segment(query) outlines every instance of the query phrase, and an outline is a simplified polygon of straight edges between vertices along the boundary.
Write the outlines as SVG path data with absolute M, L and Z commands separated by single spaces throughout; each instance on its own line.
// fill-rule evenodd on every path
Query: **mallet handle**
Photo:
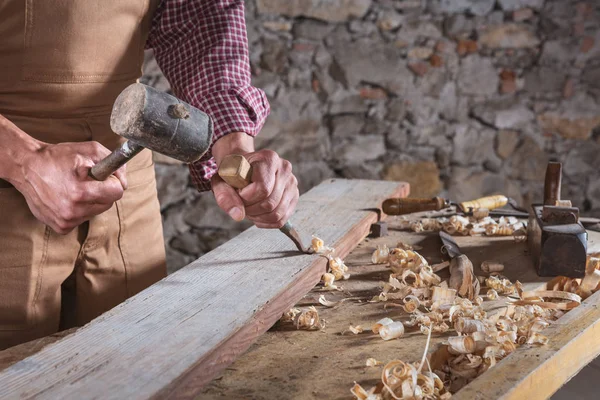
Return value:
M 132 141 L 125 141 L 121 146 L 116 149 L 108 156 L 93 166 L 89 171 L 89 175 L 96 180 L 103 181 L 106 179 L 132 158 L 144 149 L 144 147 Z

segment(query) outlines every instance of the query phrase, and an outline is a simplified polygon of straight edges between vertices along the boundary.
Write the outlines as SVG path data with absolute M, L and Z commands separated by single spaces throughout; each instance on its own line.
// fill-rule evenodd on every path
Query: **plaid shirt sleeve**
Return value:
M 171 85 L 176 96 L 210 115 L 214 124 L 213 144 L 218 138 L 233 132 L 244 132 L 252 136 L 258 135 L 270 110 L 268 101 L 263 91 L 252 86 L 250 82 L 250 70 L 243 0 L 162 0 L 154 16 L 146 47 L 153 49 L 158 63 Z M 200 191 L 210 190 L 210 179 L 218 169 L 210 150 L 197 162 L 190 165 L 191 176 Z

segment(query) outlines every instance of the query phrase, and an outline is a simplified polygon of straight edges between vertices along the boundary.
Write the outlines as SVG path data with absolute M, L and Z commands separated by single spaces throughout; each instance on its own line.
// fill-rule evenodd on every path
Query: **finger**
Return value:
M 128 185 L 127 181 L 126 172 L 126 164 L 122 165 L 117 171 L 115 171 L 113 175 L 118 179 L 122 186 L 123 190 L 126 190 Z
M 264 152 L 249 154 L 248 159 L 252 166 L 252 183 L 239 191 L 239 195 L 247 206 L 255 204 L 269 197 L 275 187 L 276 179 L 276 174 L 281 166 L 281 160 L 277 154 L 271 151 L 262 151 Z
M 73 201 L 77 203 L 100 204 L 106 204 L 110 205 L 123 197 L 124 191 L 122 184 L 115 176 L 110 176 L 104 181 L 96 181 L 92 179 L 81 183 L 78 188 L 72 193 Z
M 212 188 L 216 201 L 220 208 L 227 212 L 230 217 L 236 221 L 242 221 L 245 217 L 244 204 L 236 189 L 230 186 L 217 175 L 215 174 L 211 180 Z
M 276 174 L 275 183 L 274 187 L 270 195 L 265 199 L 255 204 L 246 207 L 246 214 L 249 216 L 255 217 L 273 212 L 280 204 L 285 190 L 291 174 L 291 172 L 280 170 Z
M 292 214 L 297 203 L 299 195 L 297 187 L 292 180 L 290 181 L 283 195 L 280 203 L 273 212 L 255 217 L 249 217 L 247 218 L 254 222 L 257 227 L 262 228 L 278 228 L 282 227 Z
M 55 217 L 55 220 L 48 224 L 56 233 L 64 235 L 72 231 L 73 229 L 97 215 L 101 214 L 111 208 L 113 204 L 89 204 L 73 207 L 73 209 L 63 213 L 63 215 Z

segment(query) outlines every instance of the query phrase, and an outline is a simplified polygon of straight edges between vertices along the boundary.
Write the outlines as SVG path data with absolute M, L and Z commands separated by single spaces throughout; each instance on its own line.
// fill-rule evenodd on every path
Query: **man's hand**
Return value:
M 216 141 L 213 147 L 213 154 L 218 166 L 223 157 L 230 154 L 242 154 L 253 167 L 252 183 L 246 187 L 238 191 L 227 184 L 216 174 L 212 179 L 212 188 L 218 205 L 230 215 L 235 221 L 242 221 L 245 217 L 254 222 L 258 228 L 279 228 L 283 226 L 293 212 L 297 203 L 299 195 L 296 178 L 292 173 L 292 167 L 290 162 L 281 158 L 274 152 L 270 150 L 254 151 L 253 138 L 243 133 L 232 133 Z
M 81 143 L 64 143 L 53 145 L 44 145 L 38 150 L 23 157 L 22 177 L 12 180 L 14 187 L 23 194 L 33 215 L 59 234 L 66 234 L 80 224 L 109 209 L 113 203 L 121 198 L 127 185 L 124 166 L 105 181 L 97 181 L 88 176 L 89 169 L 96 163 L 108 155 L 110 151 L 97 142 L 83 142 Z

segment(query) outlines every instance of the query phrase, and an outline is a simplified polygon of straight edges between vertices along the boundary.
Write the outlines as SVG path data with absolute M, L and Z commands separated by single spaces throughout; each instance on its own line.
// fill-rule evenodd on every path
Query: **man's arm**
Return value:
M 260 227 L 275 228 L 283 225 L 295 207 L 298 197 L 297 181 L 291 172 L 291 164 L 270 150 L 255 151 L 253 138 L 261 129 L 269 112 L 269 105 L 264 92 L 251 85 L 243 0 L 223 0 L 189 1 L 163 0 L 154 18 L 147 46 L 154 49 L 156 59 L 177 96 L 207 113 L 213 119 L 215 130 L 212 150 L 198 162 L 190 166 L 192 177 L 200 190 L 209 190 L 211 182 L 218 204 L 237 221 L 247 217 Z M 238 193 L 227 185 L 215 174 L 221 159 L 227 154 L 245 154 L 253 166 L 254 183 Z
M 65 234 L 83 222 L 109 209 L 115 201 L 121 198 L 126 184 L 124 169 L 120 170 L 104 182 L 98 182 L 88 176 L 88 169 L 111 152 L 97 142 L 49 144 L 37 140 L 28 135 L 0 114 L 0 178 L 7 181 L 23 194 L 32 213 L 37 219 L 49 226 L 58 233 Z

